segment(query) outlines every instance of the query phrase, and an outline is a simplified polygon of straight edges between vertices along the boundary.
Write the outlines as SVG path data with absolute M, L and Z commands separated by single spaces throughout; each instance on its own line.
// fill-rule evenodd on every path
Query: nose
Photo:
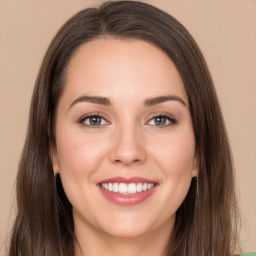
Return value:
M 121 127 L 118 129 L 116 129 L 115 133 L 112 139 L 112 144 L 111 148 L 110 157 L 111 162 L 118 163 L 128 166 L 128 165 L 137 164 L 144 162 L 146 158 L 146 156 L 145 141 L 143 141 L 143 137 L 138 127 L 133 126 L 133 127 L 129 126 L 131 127 L 125 126 L 127 127 Z

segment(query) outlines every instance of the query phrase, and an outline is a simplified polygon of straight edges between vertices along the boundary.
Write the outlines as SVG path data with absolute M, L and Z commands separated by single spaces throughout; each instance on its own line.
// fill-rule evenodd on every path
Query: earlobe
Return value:
M 192 177 L 197 177 L 198 175 L 198 169 L 196 169 L 198 168 L 194 169 L 192 173 Z
M 199 172 L 199 168 L 198 165 L 199 167 L 198 162 L 198 157 L 197 154 L 194 158 L 193 166 L 192 177 L 197 177 Z
M 58 169 L 57 165 L 55 164 L 53 164 L 53 168 L 54 176 L 57 176 L 58 172 L 59 172 Z
M 55 146 L 51 145 L 50 148 L 50 156 L 53 168 L 52 167 L 54 174 L 55 177 L 59 172 L 59 167 L 57 155 L 57 151 Z

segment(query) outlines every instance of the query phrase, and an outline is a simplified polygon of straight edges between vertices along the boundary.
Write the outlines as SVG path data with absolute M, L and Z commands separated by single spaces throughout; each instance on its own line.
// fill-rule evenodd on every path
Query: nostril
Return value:
M 130 161 L 120 160 L 121 159 L 116 159 L 115 162 L 118 163 L 125 163 L 123 164 L 128 163 L 137 163 L 141 161 L 139 159 L 135 159 Z

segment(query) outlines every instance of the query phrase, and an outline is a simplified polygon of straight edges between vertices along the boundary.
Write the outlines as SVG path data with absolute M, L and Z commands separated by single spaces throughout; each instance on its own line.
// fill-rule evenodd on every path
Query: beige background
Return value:
M 153 4 L 170 13 L 185 25 L 195 38 L 204 53 L 215 82 L 230 138 L 236 168 L 238 193 L 243 223 L 241 235 L 241 241 L 245 251 L 256 251 L 256 113 L 256 6 L 256 0 L 224 0 L 208 1 L 204 0 L 182 1 L 176 0 L 162 1 L 146 1 Z M 30 99 L 34 82 L 43 56 L 50 41 L 60 26 L 73 14 L 82 8 L 92 4 L 96 5 L 99 1 L 10 1 L 0 1 L 0 175 L 0 245 L 4 241 L 6 233 L 12 222 L 14 198 L 15 193 L 14 185 L 18 162 L 24 140 L 27 123 Z

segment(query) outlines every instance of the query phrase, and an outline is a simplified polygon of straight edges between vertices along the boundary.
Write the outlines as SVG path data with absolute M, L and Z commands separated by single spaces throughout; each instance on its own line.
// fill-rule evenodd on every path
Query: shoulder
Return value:
M 246 253 L 241 253 L 240 256 L 256 256 L 256 252 L 248 252 Z M 237 256 L 239 256 L 238 254 Z

